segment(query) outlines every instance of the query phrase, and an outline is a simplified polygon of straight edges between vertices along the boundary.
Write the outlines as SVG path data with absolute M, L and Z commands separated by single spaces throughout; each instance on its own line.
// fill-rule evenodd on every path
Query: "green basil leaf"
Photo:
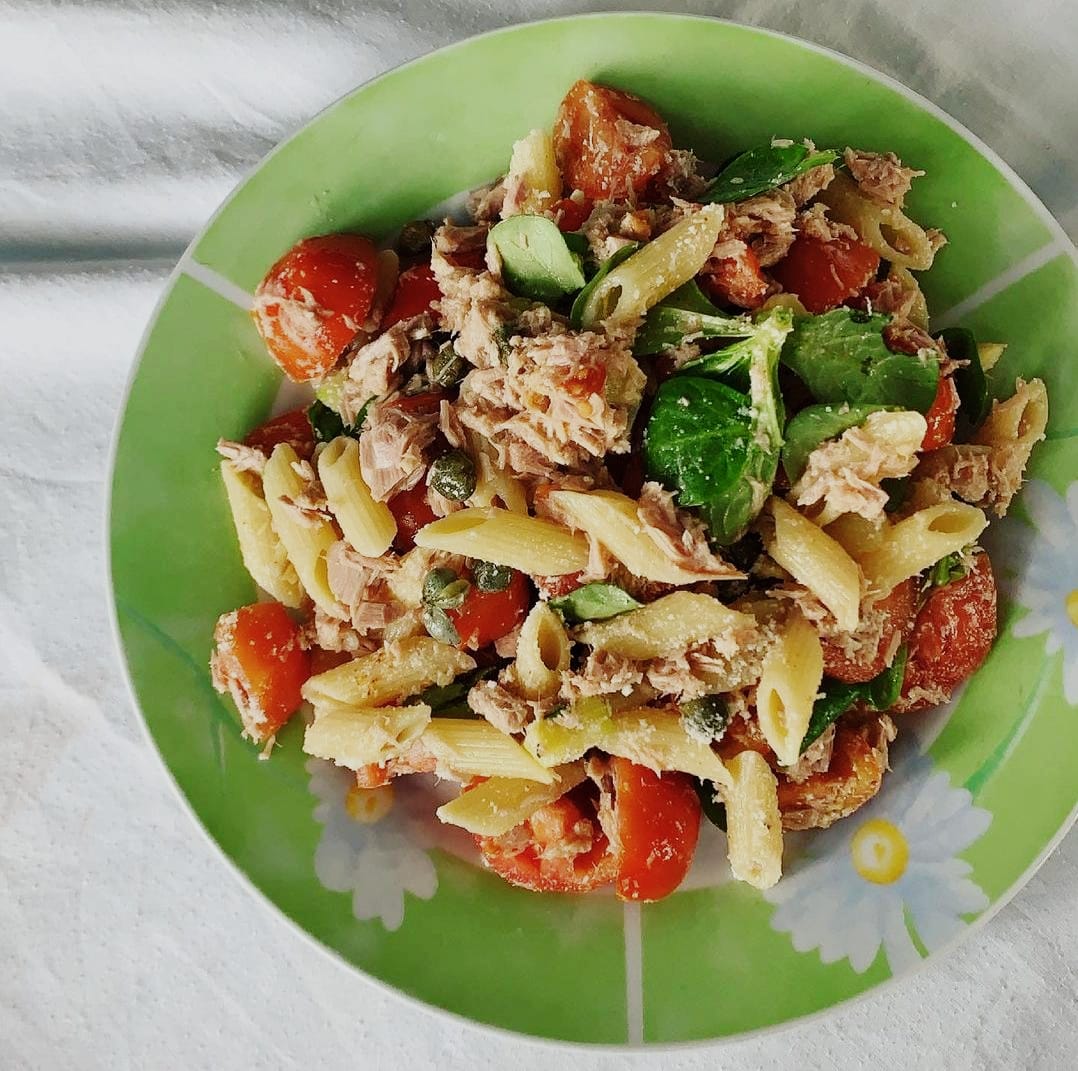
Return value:
M 502 221 L 492 228 L 488 236 L 488 243 L 496 252 L 502 264 L 502 273 L 508 288 L 515 294 L 542 302 L 554 302 L 582 288 L 585 282 L 580 256 L 571 251 L 562 233 L 552 221 L 542 216 L 518 215 Z
M 466 702 L 468 694 L 476 682 L 494 677 L 498 671 L 497 665 L 473 670 L 457 677 L 446 686 L 432 685 L 415 695 L 404 700 L 403 705 L 424 703 L 431 707 L 432 714 L 438 716 L 465 717 L 477 717 Z
M 768 145 L 755 148 L 739 155 L 720 172 L 702 198 L 704 202 L 725 203 L 740 201 L 775 188 L 820 165 L 831 163 L 838 159 L 839 154 L 833 150 L 810 151 L 804 144 Z
M 914 356 L 890 352 L 883 340 L 882 331 L 890 317 L 841 308 L 818 316 L 801 318 L 795 325 L 783 350 L 782 362 L 801 378 L 817 402 L 825 403 L 876 404 L 926 413 L 934 401 L 939 377 L 939 363 L 935 356 Z
M 317 442 L 328 442 L 346 433 L 344 422 L 338 413 L 333 409 L 319 400 L 315 400 L 307 409 L 307 417 Z
M 640 356 L 658 353 L 700 339 L 747 336 L 753 333 L 753 324 L 748 316 L 730 316 L 722 312 L 708 300 L 694 280 L 690 280 L 650 310 L 634 342 L 634 355 Z
M 699 779 L 693 779 L 693 785 L 701 805 L 701 809 L 705 817 L 713 824 L 725 832 L 727 828 L 727 820 L 725 804 L 720 800 L 716 798 L 716 790 L 713 783 Z
M 565 595 L 549 600 L 550 607 L 559 613 L 568 624 L 578 624 L 582 622 L 606 620 L 631 610 L 638 609 L 643 605 L 615 584 L 597 582 L 584 585 Z
M 880 411 L 885 407 L 877 405 L 820 404 L 806 407 L 788 420 L 784 433 L 785 441 L 782 451 L 782 463 L 788 479 L 793 483 L 799 479 L 804 470 L 810 455 L 822 443 L 839 437 L 848 429 L 859 426 L 873 413 Z
M 868 701 L 876 711 L 885 711 L 891 708 L 898 700 L 901 694 L 908 657 L 908 649 L 904 644 L 895 655 L 891 666 L 886 668 L 868 683 Z
M 596 288 L 609 273 L 639 249 L 639 243 L 633 242 L 618 250 L 609 258 L 603 262 L 597 271 L 587 283 L 574 300 L 570 314 L 570 323 L 573 328 L 578 330 L 582 329 L 584 312 L 586 306 Z
M 975 337 L 969 329 L 951 328 L 938 333 L 951 359 L 967 361 L 967 365 L 956 370 L 953 376 L 960 403 L 956 418 L 955 441 L 966 442 L 984 422 L 990 412 L 991 402 L 986 375 L 982 367 Z

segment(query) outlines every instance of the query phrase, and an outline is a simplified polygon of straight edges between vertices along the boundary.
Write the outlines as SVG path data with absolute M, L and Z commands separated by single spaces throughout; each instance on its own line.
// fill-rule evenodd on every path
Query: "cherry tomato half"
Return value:
M 438 519 L 428 501 L 426 483 L 421 480 L 415 487 L 398 493 L 389 498 L 386 504 L 395 518 L 397 525 L 397 532 L 393 542 L 393 548 L 400 554 L 406 553 L 414 547 L 414 536 L 420 529 Z
M 400 321 L 431 311 L 432 304 L 441 299 L 442 293 L 429 264 L 419 264 L 404 271 L 399 277 L 393 299 L 382 320 L 381 329 L 385 331 Z
M 474 585 L 470 588 L 461 606 L 447 611 L 457 630 L 462 648 L 477 650 L 503 637 L 523 622 L 531 605 L 531 589 L 523 574 L 513 569 L 511 580 L 504 590 L 496 592 L 483 592 Z
M 940 377 L 935 400 L 925 416 L 927 427 L 920 449 L 927 452 L 938 449 L 950 443 L 954 435 L 957 412 L 960 398 L 952 377 Z
M 896 634 L 906 639 L 911 628 L 916 607 L 916 578 L 910 578 L 896 586 L 886 597 L 876 603 L 875 609 L 885 614 L 879 643 L 874 650 L 863 650 L 851 657 L 837 642 L 825 638 L 821 640 L 824 658 L 824 674 L 837 680 L 849 683 L 862 683 L 871 680 L 886 668 L 888 655 L 894 648 Z
M 313 431 L 305 409 L 301 408 L 284 413 L 271 419 L 252 430 L 245 438 L 245 444 L 259 449 L 268 456 L 277 445 L 284 443 L 292 446 L 300 458 L 310 459 L 314 451 L 315 443 Z
M 860 292 L 874 276 L 881 262 L 878 254 L 868 246 L 852 238 L 838 237 L 828 241 L 802 234 L 795 241 L 785 257 L 771 269 L 772 274 L 787 292 L 796 294 L 810 313 L 819 314 L 837 307 Z
M 579 230 L 590 216 L 594 206 L 593 200 L 587 197 L 575 198 L 561 198 L 552 205 L 554 217 L 560 230 L 565 233 Z

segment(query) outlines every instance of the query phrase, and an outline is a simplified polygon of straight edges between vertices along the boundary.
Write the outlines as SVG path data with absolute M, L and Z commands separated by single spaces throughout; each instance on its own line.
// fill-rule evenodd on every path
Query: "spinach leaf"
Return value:
M 447 685 L 431 685 L 419 693 L 404 700 L 404 705 L 424 703 L 431 707 L 432 714 L 439 716 L 472 717 L 476 716 L 466 702 L 467 696 L 474 684 L 481 680 L 489 679 L 498 673 L 497 665 L 473 670 L 458 677 Z
M 645 431 L 644 455 L 647 474 L 677 492 L 679 505 L 698 507 L 714 541 L 724 546 L 737 540 L 760 511 L 774 483 L 782 441 L 783 408 L 775 377 L 779 354 L 793 322 L 789 310 L 777 308 L 757 326 L 755 335 L 747 343 L 739 365 L 748 364 L 748 393 L 708 375 L 678 374 L 660 385 Z
M 613 584 L 597 582 L 584 585 L 565 595 L 549 600 L 550 607 L 559 613 L 568 624 L 578 624 L 585 621 L 606 620 L 631 610 L 638 609 L 643 605 L 618 586 Z
M 751 320 L 745 316 L 729 316 L 721 311 L 708 300 L 694 280 L 690 280 L 652 308 L 634 342 L 633 355 L 640 356 L 658 353 L 698 339 L 747 336 L 754 330 Z
M 782 463 L 787 476 L 791 483 L 797 482 L 804 470 L 809 456 L 821 443 L 838 437 L 848 429 L 859 426 L 872 414 L 885 408 L 877 405 L 820 404 L 806 407 L 788 421 L 784 433 L 785 441 L 782 451 Z
M 358 415 L 354 424 L 346 425 L 338 412 L 317 398 L 307 409 L 307 416 L 317 442 L 327 442 L 344 434 L 358 440 L 368 409 L 375 400 L 371 398 L 364 405 Z
M 898 700 L 902 687 L 909 650 L 903 645 L 896 654 L 892 665 L 866 683 L 847 683 L 825 678 L 822 684 L 820 697 L 816 699 L 808 727 L 801 746 L 802 753 L 823 734 L 829 726 L 859 701 L 878 711 L 886 711 Z
M 967 365 L 956 370 L 953 377 L 959 396 L 960 404 L 956 417 L 955 440 L 961 442 L 967 441 L 988 416 L 991 403 L 986 376 L 981 364 L 978 347 L 973 333 L 967 329 L 951 328 L 940 332 L 938 336 L 943 342 L 950 357 L 956 360 L 969 361 Z
M 810 151 L 805 145 L 796 143 L 788 145 L 769 144 L 752 149 L 739 155 L 720 172 L 702 198 L 704 202 L 727 203 L 743 200 L 779 186 L 817 166 L 834 162 L 839 154 L 833 150 Z
M 927 412 L 935 398 L 939 375 L 939 365 L 937 359 L 890 352 L 881 333 L 890 317 L 842 308 L 823 314 L 800 319 L 792 331 L 782 354 L 783 363 L 798 375 L 818 402 L 827 403 L 874 404 Z
M 573 328 L 579 330 L 583 328 L 584 311 L 595 289 L 609 273 L 639 249 L 639 243 L 632 242 L 617 251 L 600 265 L 597 271 L 587 283 L 574 300 L 570 314 L 570 323 Z
M 488 236 L 488 245 L 493 247 L 501 261 L 503 275 L 508 288 L 515 294 L 541 302 L 553 302 L 584 287 L 585 281 L 580 256 L 572 252 L 558 227 L 544 216 L 518 215 L 502 221 L 492 228 Z

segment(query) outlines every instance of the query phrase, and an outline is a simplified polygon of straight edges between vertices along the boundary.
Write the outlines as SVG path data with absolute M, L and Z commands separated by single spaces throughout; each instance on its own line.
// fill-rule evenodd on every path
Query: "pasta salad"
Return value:
M 390 243 L 347 232 L 303 239 L 282 256 L 259 286 L 252 315 L 272 357 L 291 380 L 311 386 L 311 401 L 217 448 L 244 566 L 267 597 L 219 618 L 211 664 L 215 687 L 233 696 L 245 733 L 268 757 L 278 730 L 302 710 L 304 752 L 354 771 L 357 792 L 386 798 L 396 777 L 431 774 L 460 786 L 436 816 L 471 833 L 487 865 L 509 882 L 537 892 L 582 892 L 610 885 L 623 900 L 656 900 L 675 890 L 688 872 L 703 818 L 724 828 L 733 875 L 761 889 L 780 880 L 784 831 L 830 827 L 878 793 L 898 727 L 949 696 L 984 661 L 997 631 L 992 563 L 978 543 L 991 515 L 1005 515 L 1048 418 L 1044 384 L 1018 380 L 1011 396 L 994 401 L 990 375 L 1005 346 L 956 328 L 933 333 L 916 273 L 929 270 L 946 238 L 907 216 L 903 202 L 919 172 L 887 154 L 775 138 L 711 168 L 673 144 L 664 119 L 641 98 L 582 80 L 563 99 L 551 130 L 534 130 L 513 145 L 505 176 L 468 196 L 467 218 L 409 222 Z

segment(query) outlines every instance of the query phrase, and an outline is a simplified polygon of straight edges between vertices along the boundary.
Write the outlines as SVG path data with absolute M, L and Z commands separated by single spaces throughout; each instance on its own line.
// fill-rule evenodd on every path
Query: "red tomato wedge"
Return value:
M 987 554 L 981 553 L 974 557 L 972 567 L 967 575 L 944 586 L 933 589 L 917 615 L 909 643 L 909 656 L 899 710 L 912 711 L 936 705 L 949 699 L 955 687 L 974 673 L 983 662 L 991 648 L 997 629 L 997 594 L 993 571 Z
M 252 430 L 245 438 L 245 444 L 257 448 L 268 456 L 277 445 L 284 443 L 292 446 L 301 458 L 310 459 L 314 451 L 315 443 L 313 431 L 305 409 L 301 408 L 284 413 L 271 419 Z
M 560 230 L 564 232 L 570 232 L 579 230 L 587 220 L 593 210 L 594 204 L 591 198 L 583 197 L 576 199 L 571 197 L 561 199 L 555 202 L 553 206 L 554 218 Z
M 385 331 L 400 321 L 431 311 L 433 303 L 441 299 L 442 293 L 429 264 L 419 264 L 403 272 L 399 277 L 393 299 L 382 320 L 381 329 Z
M 959 395 L 952 377 L 940 377 L 936 396 L 931 407 L 925 415 L 927 430 L 921 445 L 921 450 L 926 452 L 938 449 L 949 444 L 954 436 L 956 416 L 959 405 Z
M 672 143 L 665 121 L 640 97 L 582 80 L 573 85 L 560 105 L 554 125 L 554 142 L 558 165 L 567 186 L 593 199 L 641 197 L 663 170 Z
M 310 674 L 310 655 L 301 645 L 299 629 L 282 605 L 273 601 L 246 606 L 222 615 L 218 620 L 214 633 L 215 649 L 211 662 L 214 684 L 218 691 L 230 693 L 238 708 L 246 734 L 257 742 L 264 742 L 275 734 L 302 703 L 300 689 Z
M 617 855 L 616 891 L 619 899 L 630 901 L 654 901 L 669 895 L 681 884 L 691 865 L 699 832 L 701 808 L 691 777 L 670 770 L 660 774 L 622 758 L 613 758 L 612 763 L 619 848 Z
M 878 254 L 868 246 L 852 238 L 838 237 L 828 241 L 802 234 L 796 239 L 786 256 L 770 270 L 786 292 L 796 294 L 810 314 L 820 314 L 837 307 L 859 293 L 876 274 L 880 261 Z
M 821 640 L 824 658 L 824 674 L 837 680 L 849 683 L 862 683 L 871 680 L 886 668 L 888 655 L 894 648 L 896 633 L 906 640 L 911 629 L 916 606 L 916 578 L 910 578 L 896 586 L 886 597 L 875 604 L 875 610 L 884 613 L 883 626 L 879 642 L 875 649 L 863 650 L 853 657 L 836 642 L 825 638 Z
M 369 238 L 353 234 L 338 234 L 303 239 L 275 263 L 257 289 L 253 317 L 272 357 L 291 379 L 300 382 L 320 377 L 333 368 L 343 351 L 361 329 L 374 301 L 378 278 L 378 252 Z
M 426 484 L 421 480 L 416 486 L 392 496 L 386 503 L 397 523 L 397 532 L 393 542 L 393 548 L 400 554 L 406 553 L 414 547 L 414 536 L 420 529 L 438 519 L 428 501 Z
M 461 606 L 447 611 L 457 630 L 462 648 L 477 650 L 506 635 L 523 622 L 532 603 L 531 589 L 523 574 L 514 569 L 510 582 L 505 589 L 499 592 L 482 592 L 473 584 Z

